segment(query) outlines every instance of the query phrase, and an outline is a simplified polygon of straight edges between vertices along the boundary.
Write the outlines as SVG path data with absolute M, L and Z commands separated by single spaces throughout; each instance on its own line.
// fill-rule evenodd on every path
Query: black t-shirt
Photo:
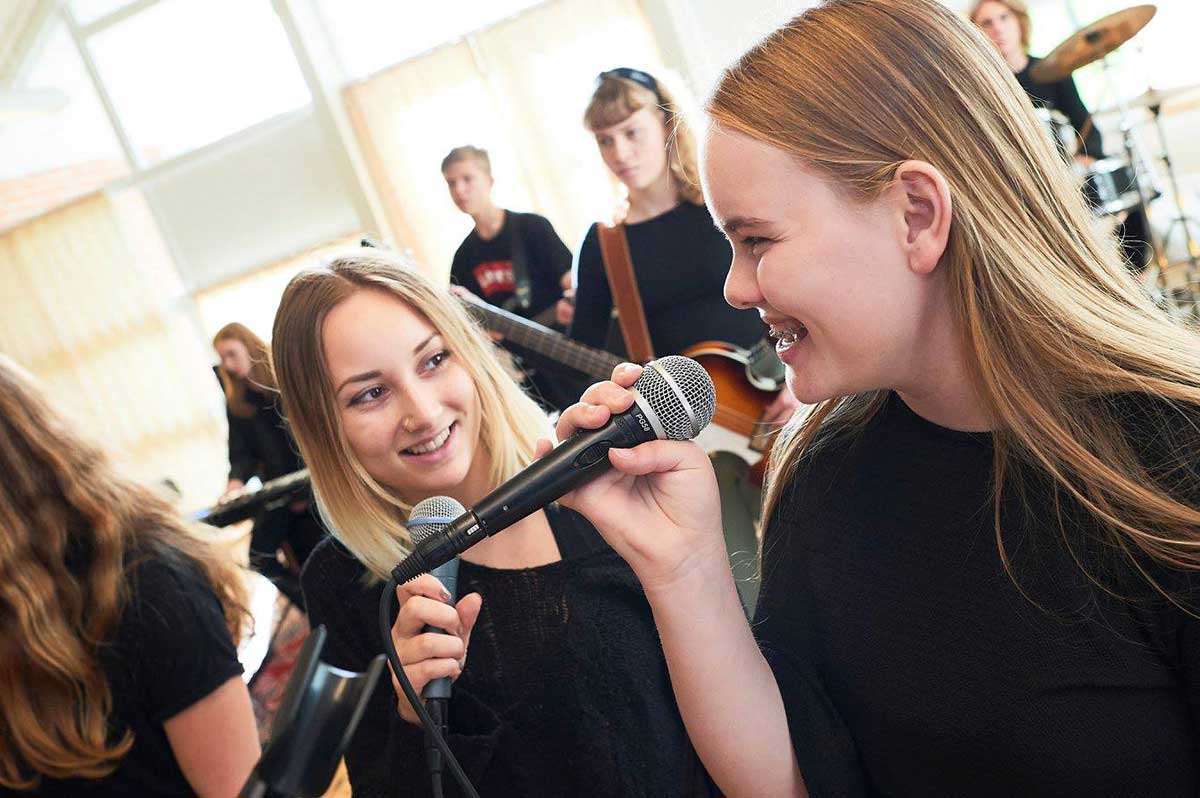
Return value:
M 1090 114 L 1080 98 L 1074 79 L 1070 75 L 1054 82 L 1042 83 L 1035 81 L 1030 75 L 1031 68 L 1042 59 L 1030 56 L 1026 67 L 1015 75 L 1017 81 L 1030 97 L 1031 101 L 1037 106 L 1059 111 L 1067 117 L 1077 133 L 1082 136 L 1081 153 L 1096 158 L 1104 158 L 1102 138 L 1099 131 L 1091 121 Z
M 499 232 L 493 239 L 485 241 L 472 229 L 457 250 L 452 263 L 451 274 L 454 281 L 488 302 L 531 318 L 554 304 L 562 295 L 561 278 L 571 268 L 571 254 L 546 218 L 532 213 L 521 213 L 505 210 L 504 222 Z M 521 308 L 514 305 L 516 289 L 513 261 L 518 243 L 523 254 L 530 291 L 529 308 Z M 514 226 L 519 237 L 514 239 Z
M 195 796 L 195 791 L 186 780 L 174 756 L 163 723 L 212 693 L 215 689 L 243 672 L 218 598 L 200 569 L 172 549 L 134 558 L 128 574 L 132 595 L 122 614 L 112 644 L 101 656 L 112 691 L 113 707 L 109 723 L 114 740 L 129 729 L 134 735 L 133 745 L 112 775 L 100 781 L 46 780 L 29 794 L 44 798 L 128 798 L 132 796 Z
M 1001 514 L 1003 537 L 1020 589 L 1003 567 L 992 522 L 992 435 L 955 432 L 923 420 L 893 394 L 862 432 L 831 436 L 803 459 L 765 534 L 762 583 L 754 630 L 781 688 L 798 763 L 813 796 L 1179 796 L 1200 794 L 1197 717 L 1200 706 L 1200 623 L 1159 596 L 1090 532 L 1095 524 L 1028 466 L 1018 466 L 1006 481 Z M 1194 452 L 1196 433 L 1184 441 L 1162 433 L 1166 416 L 1141 414 L 1151 450 Z M 1065 511 L 1073 553 L 1121 599 L 1095 587 L 1067 551 L 1052 508 L 1056 497 Z M 1163 581 L 1186 603 L 1195 606 L 1196 580 L 1174 572 Z M 1188 457 L 1191 485 L 1197 484 L 1193 455 Z
M 447 741 L 482 797 L 599 798 L 692 798 L 711 794 L 679 716 L 650 609 L 635 575 L 583 517 L 554 505 L 546 510 L 563 560 L 534 568 L 496 569 L 460 562 L 458 593 L 480 592 L 484 602 L 470 641 L 465 670 L 453 685 Z M 329 632 L 322 658 L 332 665 L 361 672 L 383 650 L 378 625 L 379 584 L 364 585 L 365 568 L 332 537 L 318 546 L 302 573 L 302 582 L 312 625 L 325 624 Z M 399 717 L 395 690 L 386 678 L 379 683 L 345 757 L 355 798 L 426 796 L 430 794 L 421 730 Z M 448 797 L 462 794 L 447 768 L 442 780 Z
M 677 207 L 654 218 L 625 226 L 634 270 L 655 355 L 678 354 L 694 344 L 714 339 L 749 348 L 763 337 L 764 329 L 756 311 L 733 309 L 723 297 L 724 280 L 731 261 L 731 249 L 704 206 L 682 201 Z M 599 246 L 597 226 L 590 227 L 578 255 L 576 306 L 570 336 L 589 345 L 623 355 L 627 353 L 617 325 L 611 317 L 613 301 Z

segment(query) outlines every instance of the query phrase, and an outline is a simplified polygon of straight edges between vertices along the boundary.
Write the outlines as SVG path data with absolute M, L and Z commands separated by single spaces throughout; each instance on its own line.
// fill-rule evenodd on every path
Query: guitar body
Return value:
M 706 341 L 688 348 L 683 354 L 696 360 L 710 376 L 716 389 L 717 405 L 712 422 L 746 440 L 742 447 L 733 449 L 739 454 L 745 455 L 752 464 L 750 478 L 760 486 L 764 478 L 772 430 L 760 421 L 765 409 L 775 398 L 780 388 L 768 389 L 757 386 L 763 384 L 749 373 L 750 363 L 745 350 L 728 343 L 717 341 Z M 715 448 L 732 448 L 717 443 Z
M 716 389 L 717 406 L 713 419 L 714 423 L 748 438 L 753 438 L 760 432 L 758 424 L 764 410 L 774 399 L 779 390 L 766 390 L 753 386 L 745 373 L 748 365 L 743 350 L 728 343 L 717 341 L 706 341 L 688 348 L 682 354 L 697 361 L 710 376 Z

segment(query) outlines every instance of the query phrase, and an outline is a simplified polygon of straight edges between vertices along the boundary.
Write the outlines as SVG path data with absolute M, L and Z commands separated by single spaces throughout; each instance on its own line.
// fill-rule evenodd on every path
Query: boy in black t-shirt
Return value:
M 459 210 L 471 216 L 475 226 L 456 251 L 450 272 L 453 282 L 492 304 L 561 331 L 571 320 L 573 307 L 568 299 L 571 276 L 572 255 L 547 219 L 537 214 L 510 211 L 497 206 L 490 195 L 494 183 L 487 150 L 468 145 L 453 149 L 443 160 L 441 168 L 452 199 Z M 547 374 L 556 364 L 525 350 L 504 345 L 521 356 L 531 385 L 550 406 L 561 408 L 575 401 L 582 386 L 565 375 Z M 529 368 L 532 362 L 540 367 L 537 371 Z

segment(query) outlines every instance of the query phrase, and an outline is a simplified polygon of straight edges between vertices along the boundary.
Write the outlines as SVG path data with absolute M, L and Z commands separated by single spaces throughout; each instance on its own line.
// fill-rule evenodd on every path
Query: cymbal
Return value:
M 1128 110 L 1149 109 L 1160 106 L 1163 113 L 1168 114 L 1190 110 L 1200 102 L 1200 83 L 1161 90 L 1151 89 L 1123 102 L 1124 108 Z M 1121 105 L 1112 104 L 1092 112 L 1092 116 L 1102 116 L 1120 113 L 1122 109 Z
M 1051 51 L 1047 56 L 1032 68 L 1029 76 L 1039 83 L 1053 82 L 1064 78 L 1077 69 L 1098 60 L 1119 47 L 1134 36 L 1152 19 L 1156 12 L 1156 6 L 1147 4 L 1132 7 L 1110 14 L 1075 32 Z

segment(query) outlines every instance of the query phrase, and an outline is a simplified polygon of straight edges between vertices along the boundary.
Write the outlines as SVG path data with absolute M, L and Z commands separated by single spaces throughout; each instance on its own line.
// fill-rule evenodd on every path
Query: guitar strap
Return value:
M 644 363 L 655 358 L 644 311 L 634 271 L 624 224 L 609 225 L 601 223 L 598 227 L 598 238 L 604 265 L 627 352 L 632 361 Z

